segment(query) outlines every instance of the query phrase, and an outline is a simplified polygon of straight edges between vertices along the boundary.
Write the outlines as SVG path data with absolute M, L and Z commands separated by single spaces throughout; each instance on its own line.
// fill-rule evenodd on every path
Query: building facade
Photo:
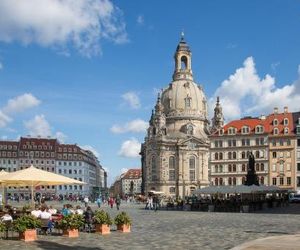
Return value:
M 129 169 L 123 176 L 121 179 L 122 190 L 121 192 L 123 196 L 141 194 L 142 176 L 142 174 L 141 169 Z
M 300 170 L 300 165 L 296 164 L 300 161 L 300 155 L 298 147 L 296 135 L 298 119 L 297 113 L 290 113 L 286 106 L 283 113 L 279 113 L 276 107 L 273 113 L 259 118 L 248 117 L 232 121 L 222 127 L 215 128 L 210 137 L 211 142 L 209 167 L 210 165 L 210 179 L 212 185 L 239 185 L 245 183 L 248 165 L 248 156 L 251 151 L 256 160 L 255 169 L 259 179 L 259 183 L 265 185 L 275 185 L 285 189 L 295 190 L 300 180 L 297 170 L 298 165 Z
M 269 169 L 268 154 L 268 131 L 265 126 L 265 117 L 259 118 L 248 118 L 231 121 L 223 127 L 214 131 L 210 137 L 211 142 L 210 153 L 210 179 L 212 185 L 240 185 L 245 183 L 248 166 L 248 158 L 250 151 L 254 154 L 256 162 L 255 166 L 256 172 L 259 178 L 259 183 L 267 185 L 269 184 L 268 169 Z
M 268 116 L 266 121 L 269 128 L 269 183 L 272 185 L 276 185 L 282 188 L 295 190 L 296 188 L 296 137 L 294 131 L 293 113 L 289 113 L 286 106 L 283 113 L 279 113 L 277 108 L 275 108 L 273 113 Z
M 142 192 L 146 194 L 151 190 L 161 191 L 170 196 L 179 196 L 183 197 L 190 194 L 196 188 L 207 186 L 209 183 L 208 174 L 209 140 L 208 136 L 209 132 L 207 114 L 207 101 L 202 87 L 194 82 L 192 68 L 192 53 L 183 36 L 178 45 L 174 56 L 175 64 L 175 68 L 172 82 L 159 95 L 153 112 L 149 122 L 149 126 L 145 140 L 141 148 L 142 174 L 142 182 L 143 180 Z
M 295 112 L 294 114 L 293 112 L 294 128 L 294 132 L 296 136 L 296 156 L 295 155 L 296 161 L 296 170 L 295 168 L 296 176 L 296 186 L 297 192 L 300 192 L 300 112 Z
M 105 183 L 106 174 L 99 162 L 92 152 L 85 150 L 74 144 L 61 144 L 57 139 L 45 138 L 41 138 L 21 137 L 19 141 L 0 141 L 0 169 L 11 172 L 23 169 L 32 165 L 40 169 L 60 174 L 87 183 L 87 185 L 61 185 L 56 187 L 54 186 L 38 186 L 36 192 L 68 195 L 73 194 L 80 195 L 92 195 L 95 189 L 102 188 L 106 188 Z M 27 193 L 30 191 L 26 188 L 22 188 L 10 187 L 8 193 Z

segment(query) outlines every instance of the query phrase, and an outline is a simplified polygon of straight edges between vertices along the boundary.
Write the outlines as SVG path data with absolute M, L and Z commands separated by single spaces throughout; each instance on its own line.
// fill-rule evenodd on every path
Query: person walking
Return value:
M 88 231 L 90 234 L 91 230 L 93 221 L 93 217 L 94 215 L 92 210 L 90 206 L 89 205 L 86 209 L 86 211 L 84 213 L 85 223 L 87 226 Z
M 89 199 L 87 196 L 85 196 L 84 201 L 85 207 L 87 208 L 88 207 Z
M 114 202 L 114 201 L 113 197 L 110 197 L 109 200 L 109 204 L 112 210 Z
M 96 201 L 96 202 L 98 206 L 99 209 L 101 206 L 101 201 L 102 203 L 101 197 L 98 197 Z
M 121 202 L 120 196 L 118 195 L 117 194 L 116 201 L 117 210 L 119 210 Z

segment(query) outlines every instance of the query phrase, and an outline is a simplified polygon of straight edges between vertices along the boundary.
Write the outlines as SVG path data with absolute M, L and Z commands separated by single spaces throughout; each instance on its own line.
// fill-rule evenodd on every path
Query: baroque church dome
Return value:
M 203 90 L 201 86 L 197 84 L 193 81 L 193 77 L 191 65 L 191 52 L 189 47 L 184 39 L 183 35 L 178 45 L 174 56 L 175 62 L 175 68 L 173 76 L 173 81 L 169 84 L 168 88 L 164 89 L 161 95 L 161 101 L 164 108 L 164 112 L 167 118 L 175 118 L 198 119 L 203 121 L 207 120 L 207 103 L 205 95 Z

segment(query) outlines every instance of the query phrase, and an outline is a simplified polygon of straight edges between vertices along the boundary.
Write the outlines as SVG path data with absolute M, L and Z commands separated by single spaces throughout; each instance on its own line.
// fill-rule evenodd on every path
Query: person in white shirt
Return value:
M 79 205 L 76 207 L 76 214 L 83 215 L 84 212 Z
M 85 207 L 87 207 L 88 206 L 89 198 L 86 196 L 84 199 Z
M 56 209 L 51 206 L 50 206 L 48 210 L 48 211 L 51 215 L 56 214 L 57 214 L 57 209 Z
M 1 221 L 5 222 L 8 221 L 13 221 L 13 220 L 12 216 L 8 213 L 6 213 L 1 217 Z
M 41 213 L 40 207 L 38 205 L 37 207 L 36 205 L 35 210 L 34 210 L 30 213 L 37 218 L 39 218 Z
M 38 218 L 42 219 L 43 220 L 51 220 L 52 218 L 52 217 L 51 213 L 48 212 L 46 208 L 47 207 L 42 207 L 41 212 Z

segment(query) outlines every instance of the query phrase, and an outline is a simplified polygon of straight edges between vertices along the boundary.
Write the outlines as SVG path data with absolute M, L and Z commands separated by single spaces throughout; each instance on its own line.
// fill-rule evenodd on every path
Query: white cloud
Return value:
M 57 138 L 61 143 L 65 143 L 67 136 L 63 132 L 59 131 L 52 133 L 52 129 L 49 123 L 43 114 L 41 115 L 36 115 L 33 119 L 24 122 L 24 125 L 27 130 L 27 134 L 33 137 L 41 136 L 42 137 L 46 137 L 51 136 L 49 137 Z
M 21 112 L 25 110 L 39 105 L 40 104 L 40 100 L 39 100 L 34 96 L 30 93 L 25 93 L 25 94 L 18 96 L 12 99 L 8 100 L 7 105 L 1 110 L 6 113 L 14 113 Z
M 127 35 L 125 28 L 122 11 L 109 0 L 29 0 L 25 1 L 11 0 L 2 0 L 0 3 L 0 41 L 8 42 L 19 41 L 25 45 L 33 43 L 46 47 L 51 46 L 56 48 L 60 48 L 65 52 L 67 45 L 71 45 L 81 53 L 87 56 L 91 56 L 100 53 L 100 40 L 104 38 L 112 41 L 116 43 L 123 43 L 127 41 Z
M 26 93 L 24 94 L 16 97 L 12 99 L 8 100 L 7 104 L 2 108 L 0 110 L 0 128 L 6 127 L 9 123 L 13 121 L 11 115 L 14 113 L 22 112 L 35 106 L 38 106 L 40 103 L 40 101 L 30 93 Z
M 111 132 L 118 134 L 119 133 L 133 132 L 134 133 L 144 132 L 146 131 L 148 127 L 148 123 L 145 121 L 141 119 L 136 119 L 134 120 L 129 122 L 122 126 L 123 125 L 113 125 L 111 128 Z
M 140 100 L 138 96 L 135 92 L 128 92 L 124 94 L 123 93 L 122 97 L 125 102 L 127 102 L 130 107 L 134 109 L 137 109 L 141 107 Z
M 298 71 L 299 75 L 299 79 L 293 83 L 285 85 L 282 87 L 276 87 L 274 78 L 267 74 L 264 78 L 260 78 L 256 71 L 255 64 L 252 57 L 248 57 L 244 62 L 243 67 L 237 69 L 233 75 L 229 76 L 229 78 L 222 82 L 221 86 L 216 91 L 213 98 L 210 99 L 210 107 L 213 109 L 216 96 L 220 96 L 223 109 L 224 115 L 227 120 L 238 118 L 245 115 L 250 115 L 254 114 L 257 115 L 270 113 L 276 105 L 278 107 L 288 106 L 291 111 L 294 110 L 299 109 L 300 97 L 300 65 Z
M 85 145 L 83 146 L 79 146 L 83 149 L 91 151 L 99 160 L 100 155 L 96 149 L 90 145 Z
M 64 143 L 65 143 L 68 137 L 63 133 L 59 131 L 55 133 L 55 138 L 57 138 L 59 142 Z
M 137 20 L 137 24 L 142 25 L 144 24 L 144 16 L 142 15 L 138 15 Z
M 51 136 L 51 129 L 50 125 L 46 119 L 44 115 L 36 115 L 33 119 L 25 122 L 24 124 L 26 129 L 27 129 L 30 136 L 39 136 L 44 137 Z
M 135 158 L 139 157 L 139 153 L 141 148 L 141 144 L 134 138 L 127 140 L 122 143 L 121 148 L 118 154 L 121 156 L 131 158 Z
M 8 123 L 12 121 L 12 119 L 0 110 L 0 128 L 2 128 L 6 126 L 7 126 Z

